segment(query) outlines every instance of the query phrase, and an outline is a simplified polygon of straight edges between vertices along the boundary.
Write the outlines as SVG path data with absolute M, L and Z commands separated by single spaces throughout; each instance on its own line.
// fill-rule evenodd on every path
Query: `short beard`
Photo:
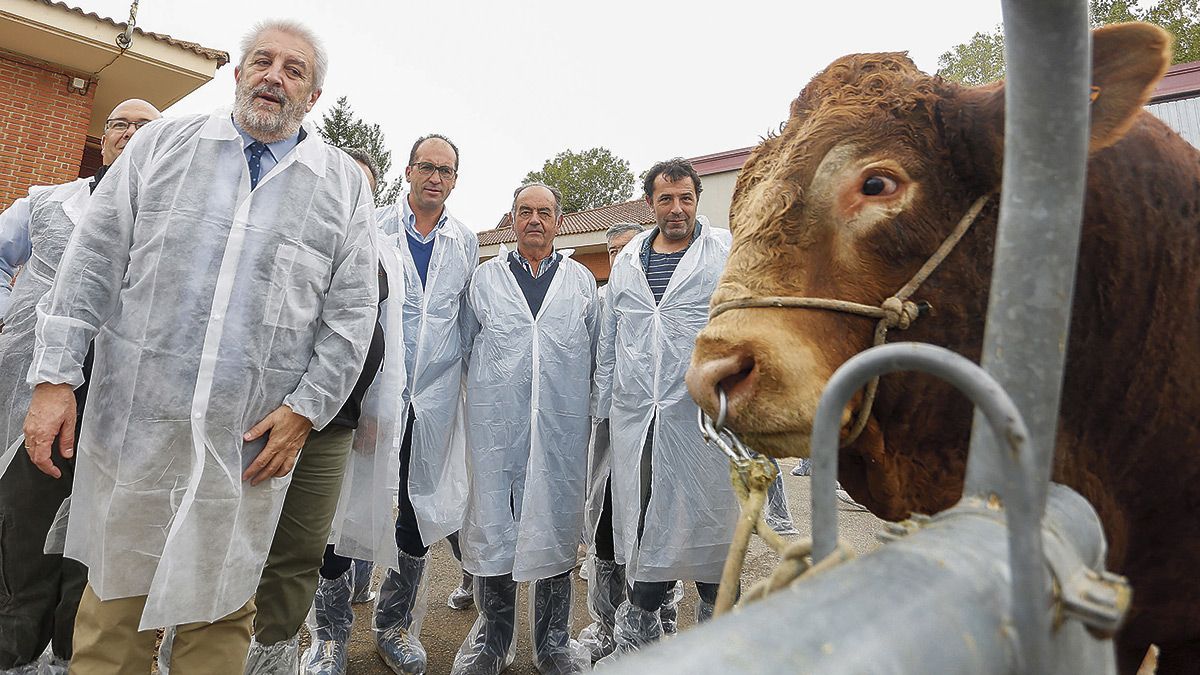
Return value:
M 658 229 L 668 241 L 680 241 L 686 239 L 692 235 L 696 226 L 695 219 L 690 224 L 691 226 L 685 231 L 676 236 L 672 233 L 669 234 L 665 223 L 661 224 Z
M 253 89 L 247 84 L 238 83 L 235 94 L 234 118 L 242 129 L 258 141 L 269 144 L 289 138 L 297 134 L 306 112 L 302 100 L 291 100 L 281 87 L 273 87 L 264 83 Z M 256 109 L 254 103 L 257 95 L 267 93 L 279 99 L 281 103 L 281 110 L 276 114 Z

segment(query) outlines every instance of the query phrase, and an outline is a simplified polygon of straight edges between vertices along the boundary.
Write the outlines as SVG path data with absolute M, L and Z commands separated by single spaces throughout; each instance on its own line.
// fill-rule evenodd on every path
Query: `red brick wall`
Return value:
M 589 269 L 598 281 L 604 282 L 608 279 L 610 268 L 608 253 L 605 251 L 593 253 L 576 253 L 571 257 L 582 264 Z
M 94 85 L 85 96 L 68 91 L 67 85 L 73 75 L 56 69 L 51 65 L 23 60 L 16 55 L 0 54 L 0 209 L 6 208 L 14 200 L 25 195 L 31 185 L 64 183 L 79 177 L 87 130 L 93 107 Z

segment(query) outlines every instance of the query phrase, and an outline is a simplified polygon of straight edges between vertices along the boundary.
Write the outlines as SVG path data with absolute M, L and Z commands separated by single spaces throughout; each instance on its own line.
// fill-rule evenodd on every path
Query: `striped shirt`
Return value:
M 656 304 L 660 303 L 672 276 L 680 261 L 687 251 L 685 249 L 674 253 L 659 253 L 651 250 L 646 268 L 647 281 L 655 298 Z
M 672 276 L 680 261 L 684 256 L 692 243 L 698 238 L 700 231 L 700 224 L 695 222 L 689 245 L 682 250 L 674 253 L 659 253 L 653 250 L 653 242 L 659 233 L 658 228 L 644 241 L 641 252 L 641 260 L 646 273 L 649 286 L 655 298 L 656 304 L 660 304 Z

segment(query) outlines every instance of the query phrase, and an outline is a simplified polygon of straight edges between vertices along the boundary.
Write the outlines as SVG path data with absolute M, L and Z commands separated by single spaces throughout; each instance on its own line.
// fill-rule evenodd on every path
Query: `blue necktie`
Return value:
M 259 181 L 261 170 L 261 158 L 264 152 L 268 150 L 267 145 L 259 141 L 254 141 L 248 146 L 249 156 L 248 160 L 251 188 L 253 191 Z

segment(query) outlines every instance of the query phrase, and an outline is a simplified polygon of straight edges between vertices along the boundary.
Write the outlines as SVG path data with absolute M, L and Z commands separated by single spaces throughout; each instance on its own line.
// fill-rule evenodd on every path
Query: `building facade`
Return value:
M 214 77 L 216 70 L 230 60 L 226 52 L 143 30 L 51 0 L 0 0 L 0 211 L 27 192 L 31 185 L 57 184 L 93 174 L 100 165 L 100 140 L 108 114 L 121 100 L 142 98 L 163 110 Z

